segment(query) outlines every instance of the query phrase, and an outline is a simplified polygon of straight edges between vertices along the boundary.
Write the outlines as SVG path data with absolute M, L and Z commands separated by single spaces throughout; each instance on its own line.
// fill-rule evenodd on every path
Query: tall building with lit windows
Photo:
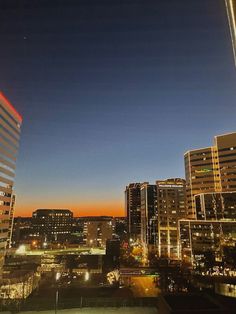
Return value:
M 70 210 L 66 209 L 38 209 L 32 213 L 32 236 L 37 237 L 42 241 L 49 242 L 53 241 L 57 242 L 69 240 L 68 239 L 72 231 L 72 226 L 73 214 Z
M 173 260 L 179 259 L 180 255 L 179 248 L 179 236 L 178 223 L 179 219 L 186 218 L 186 208 L 185 204 L 186 194 L 186 189 L 185 180 L 180 178 L 172 178 L 174 179 L 160 180 L 156 181 L 157 191 L 157 208 L 158 212 L 157 217 L 157 227 L 158 235 L 157 237 L 158 241 L 157 246 L 158 250 L 157 254 L 159 258 L 175 259 Z
M 214 146 L 190 151 L 185 154 L 185 167 L 187 190 L 187 205 L 188 219 L 183 219 L 179 221 L 179 235 L 182 258 L 182 261 L 193 266 L 204 264 L 207 255 L 211 255 L 215 261 L 221 261 L 224 256 L 224 249 L 231 247 L 235 247 L 236 239 L 236 143 L 236 133 L 230 133 L 214 137 Z
M 125 194 L 125 205 L 127 220 L 127 230 L 129 237 L 135 240 L 140 239 L 141 235 L 141 183 L 131 183 L 126 187 Z
M 20 136 L 20 130 L 22 121 L 22 117 L 20 115 L 11 104 L 4 95 L 0 92 L 0 162 L 0 275 L 1 273 L 1 269 L 4 262 L 4 257 L 6 248 L 9 241 L 9 237 L 11 234 L 11 230 L 10 230 L 12 226 L 11 221 L 13 214 L 12 210 L 14 201 L 13 195 L 12 194 L 15 174 L 17 153 L 18 152 Z
M 186 152 L 184 156 L 185 162 L 186 187 L 187 207 L 187 214 L 189 219 L 196 219 L 195 196 L 202 193 L 221 192 L 225 192 L 236 191 L 236 133 L 230 133 L 214 137 L 214 145 L 210 147 L 193 150 Z
M 144 248 L 150 251 L 156 250 L 157 240 L 157 189 L 156 185 L 152 185 L 147 182 L 146 182 L 141 185 L 141 241 L 143 245 Z
M 83 224 L 83 230 L 84 244 L 89 247 L 96 247 L 105 248 L 107 240 L 111 240 L 113 236 L 114 226 L 114 224 L 113 217 L 109 216 L 90 216 L 86 217 L 81 217 L 80 220 Z
M 232 43 L 234 57 L 235 63 L 236 66 L 236 0 L 225 0 L 227 16 L 228 18 L 230 32 Z

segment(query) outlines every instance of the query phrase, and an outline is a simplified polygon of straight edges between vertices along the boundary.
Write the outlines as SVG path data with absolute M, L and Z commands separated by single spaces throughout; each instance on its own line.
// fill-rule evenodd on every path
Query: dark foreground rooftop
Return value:
M 207 295 L 186 295 L 166 295 L 159 298 L 158 303 L 158 314 L 192 314 L 197 313 L 202 314 L 200 313 L 209 314 L 231 314 L 235 313 L 235 308 L 233 308 L 226 306 L 220 302 L 218 300 Z
M 57 313 L 60 314 L 156 314 L 158 313 L 156 308 L 152 307 L 132 307 L 112 308 L 110 307 L 106 308 L 102 308 L 98 307 L 100 308 L 86 308 L 70 309 L 58 310 Z M 48 311 L 32 311 L 20 312 L 20 314 L 55 314 L 55 310 L 52 310 Z M 4 314 L 10 314 L 10 312 L 1 312 Z

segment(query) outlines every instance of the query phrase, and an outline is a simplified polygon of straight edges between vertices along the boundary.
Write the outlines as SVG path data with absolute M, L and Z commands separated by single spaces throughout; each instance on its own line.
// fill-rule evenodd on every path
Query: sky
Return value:
M 23 116 L 20 150 L 18 156 L 15 187 L 16 197 L 16 216 L 30 216 L 36 208 L 70 208 L 75 216 L 92 215 L 124 215 L 124 189 L 128 183 L 147 181 L 153 183 L 158 179 L 184 177 L 183 155 L 186 150 L 212 145 L 214 135 L 236 131 L 235 117 L 236 111 L 236 72 L 224 4 L 223 0 L 56 0 L 8 1 L 0 0 L 0 89 Z

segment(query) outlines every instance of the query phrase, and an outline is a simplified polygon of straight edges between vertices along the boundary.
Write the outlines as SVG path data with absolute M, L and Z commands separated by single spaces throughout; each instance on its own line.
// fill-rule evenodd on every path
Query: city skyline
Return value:
M 0 88 L 24 118 L 16 177 L 16 215 L 29 216 L 36 208 L 69 208 L 77 215 L 124 215 L 124 189 L 128 183 L 160 180 L 173 177 L 184 177 L 183 155 L 187 150 L 208 146 L 213 136 L 235 131 L 235 88 L 236 76 L 226 13 L 223 1 L 210 0 L 200 4 L 195 1 L 178 1 L 178 6 L 161 1 L 150 1 L 148 6 L 143 1 L 133 0 L 125 4 L 118 1 L 106 2 L 98 7 L 94 0 L 90 3 L 67 1 L 67 5 L 62 1 L 57 6 L 56 14 L 49 1 L 21 7 L 6 5 L 1 15 L 2 28 L 0 32 L 3 44 L 0 53 L 0 63 L 1 69 Z M 13 47 L 19 52 L 16 56 L 12 54 Z

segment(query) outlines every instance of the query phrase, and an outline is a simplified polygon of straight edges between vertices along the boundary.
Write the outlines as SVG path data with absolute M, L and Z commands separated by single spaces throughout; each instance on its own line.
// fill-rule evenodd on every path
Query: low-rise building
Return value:
M 70 210 L 66 209 L 38 209 L 33 212 L 32 219 L 32 236 L 38 237 L 45 242 L 49 241 L 62 242 L 68 240 L 70 236 L 72 230 L 73 214 Z
M 113 218 L 109 216 L 90 216 L 88 217 L 82 217 L 81 220 L 83 220 L 83 226 L 84 242 L 86 246 L 93 247 L 101 247 L 105 248 L 106 246 L 106 242 L 108 239 L 112 239 L 113 235 L 114 226 L 113 222 Z

